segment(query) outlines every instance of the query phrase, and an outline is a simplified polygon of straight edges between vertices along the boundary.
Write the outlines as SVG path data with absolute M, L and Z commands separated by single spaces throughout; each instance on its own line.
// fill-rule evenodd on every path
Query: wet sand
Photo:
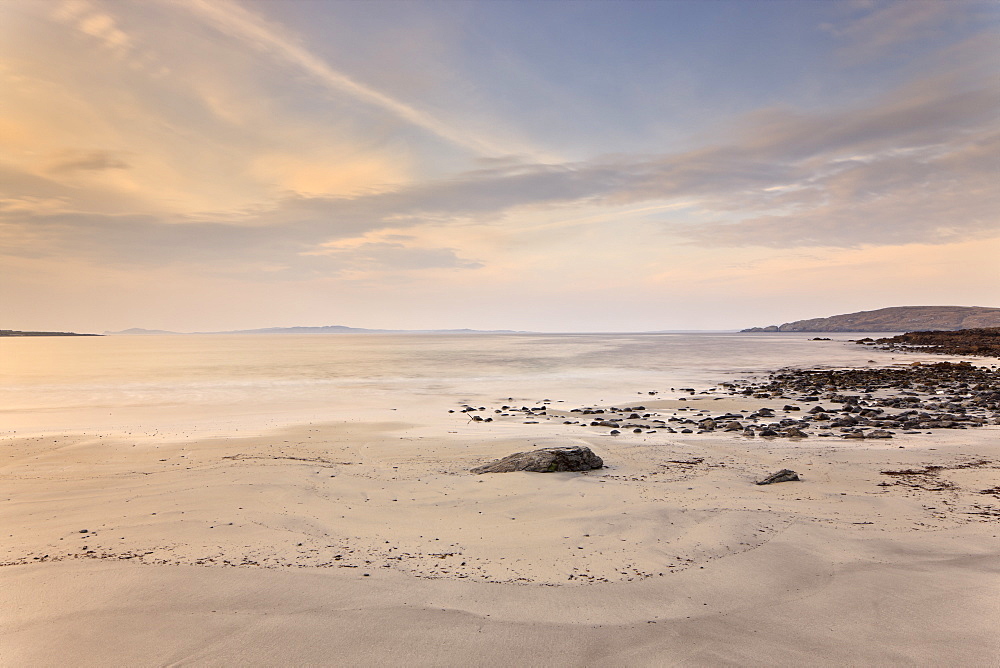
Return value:
M 171 439 L 106 434 L 5 437 L 0 443 L 0 644 L 2 665 L 512 665 L 993 665 L 1000 657 L 1000 489 L 1000 450 L 998 426 L 897 437 L 882 441 L 749 439 L 737 434 L 604 434 L 555 420 L 531 426 L 516 420 L 475 423 L 459 413 L 412 421 L 304 425 L 243 438 Z M 589 445 L 608 466 L 588 473 L 470 475 L 467 469 L 511 452 L 566 443 Z M 687 402 L 659 399 L 660 409 L 712 402 L 714 411 L 759 407 L 738 397 L 694 397 Z M 796 470 L 803 481 L 757 487 L 754 481 L 783 467 Z

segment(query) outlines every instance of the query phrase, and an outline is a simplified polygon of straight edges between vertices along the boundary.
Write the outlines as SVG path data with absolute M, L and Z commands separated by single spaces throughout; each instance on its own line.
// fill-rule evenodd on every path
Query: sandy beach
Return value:
M 459 412 L 428 420 L 308 424 L 236 438 L 180 439 L 105 434 L 9 437 L 2 441 L 2 538 L 0 542 L 0 658 L 9 666 L 96 665 L 994 665 L 1000 656 L 1000 433 L 996 426 L 874 440 L 746 438 L 738 434 L 603 434 L 560 423 L 473 422 Z M 512 452 L 568 443 L 590 446 L 607 467 L 587 473 L 471 475 L 467 469 Z M 686 402 L 723 411 L 761 405 L 747 398 L 700 396 Z M 796 470 L 802 481 L 758 487 L 753 482 L 782 467 Z M 660 409 L 684 404 L 663 399 Z

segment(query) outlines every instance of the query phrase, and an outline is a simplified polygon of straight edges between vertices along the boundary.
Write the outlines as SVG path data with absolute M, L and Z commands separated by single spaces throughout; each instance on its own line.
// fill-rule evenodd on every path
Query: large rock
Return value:
M 783 469 L 755 483 L 758 485 L 765 485 L 783 482 L 795 481 L 799 481 L 800 479 L 797 473 L 788 469 Z
M 472 469 L 471 472 L 476 474 L 512 472 L 517 471 L 543 472 L 585 471 L 604 467 L 602 459 L 585 446 L 566 446 L 562 447 L 553 447 L 512 454 L 488 464 Z

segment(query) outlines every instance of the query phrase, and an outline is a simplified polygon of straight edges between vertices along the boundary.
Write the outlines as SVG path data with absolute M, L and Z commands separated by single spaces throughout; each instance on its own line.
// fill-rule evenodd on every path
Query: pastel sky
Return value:
M 955 0 L 839 1 L 448 2 L 185 0 L 3 0 L 0 4 L 0 328 L 98 331 L 138 327 L 184 331 L 337 324 L 378 328 L 495 328 L 547 331 L 630 331 L 739 328 L 897 305 L 1000 305 L 1000 3 Z

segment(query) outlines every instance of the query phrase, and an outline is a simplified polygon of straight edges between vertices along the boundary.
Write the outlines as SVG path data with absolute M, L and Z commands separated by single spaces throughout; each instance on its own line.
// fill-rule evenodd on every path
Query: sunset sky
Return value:
M 630 331 L 739 328 L 897 305 L 1000 305 L 1000 3 L 951 1 L 379 2 L 184 0 L 1 0 L 0 5 L 0 328 L 100 331 L 132 327 L 192 331 L 331 324 L 378 328 L 461 328 L 555 331 Z

